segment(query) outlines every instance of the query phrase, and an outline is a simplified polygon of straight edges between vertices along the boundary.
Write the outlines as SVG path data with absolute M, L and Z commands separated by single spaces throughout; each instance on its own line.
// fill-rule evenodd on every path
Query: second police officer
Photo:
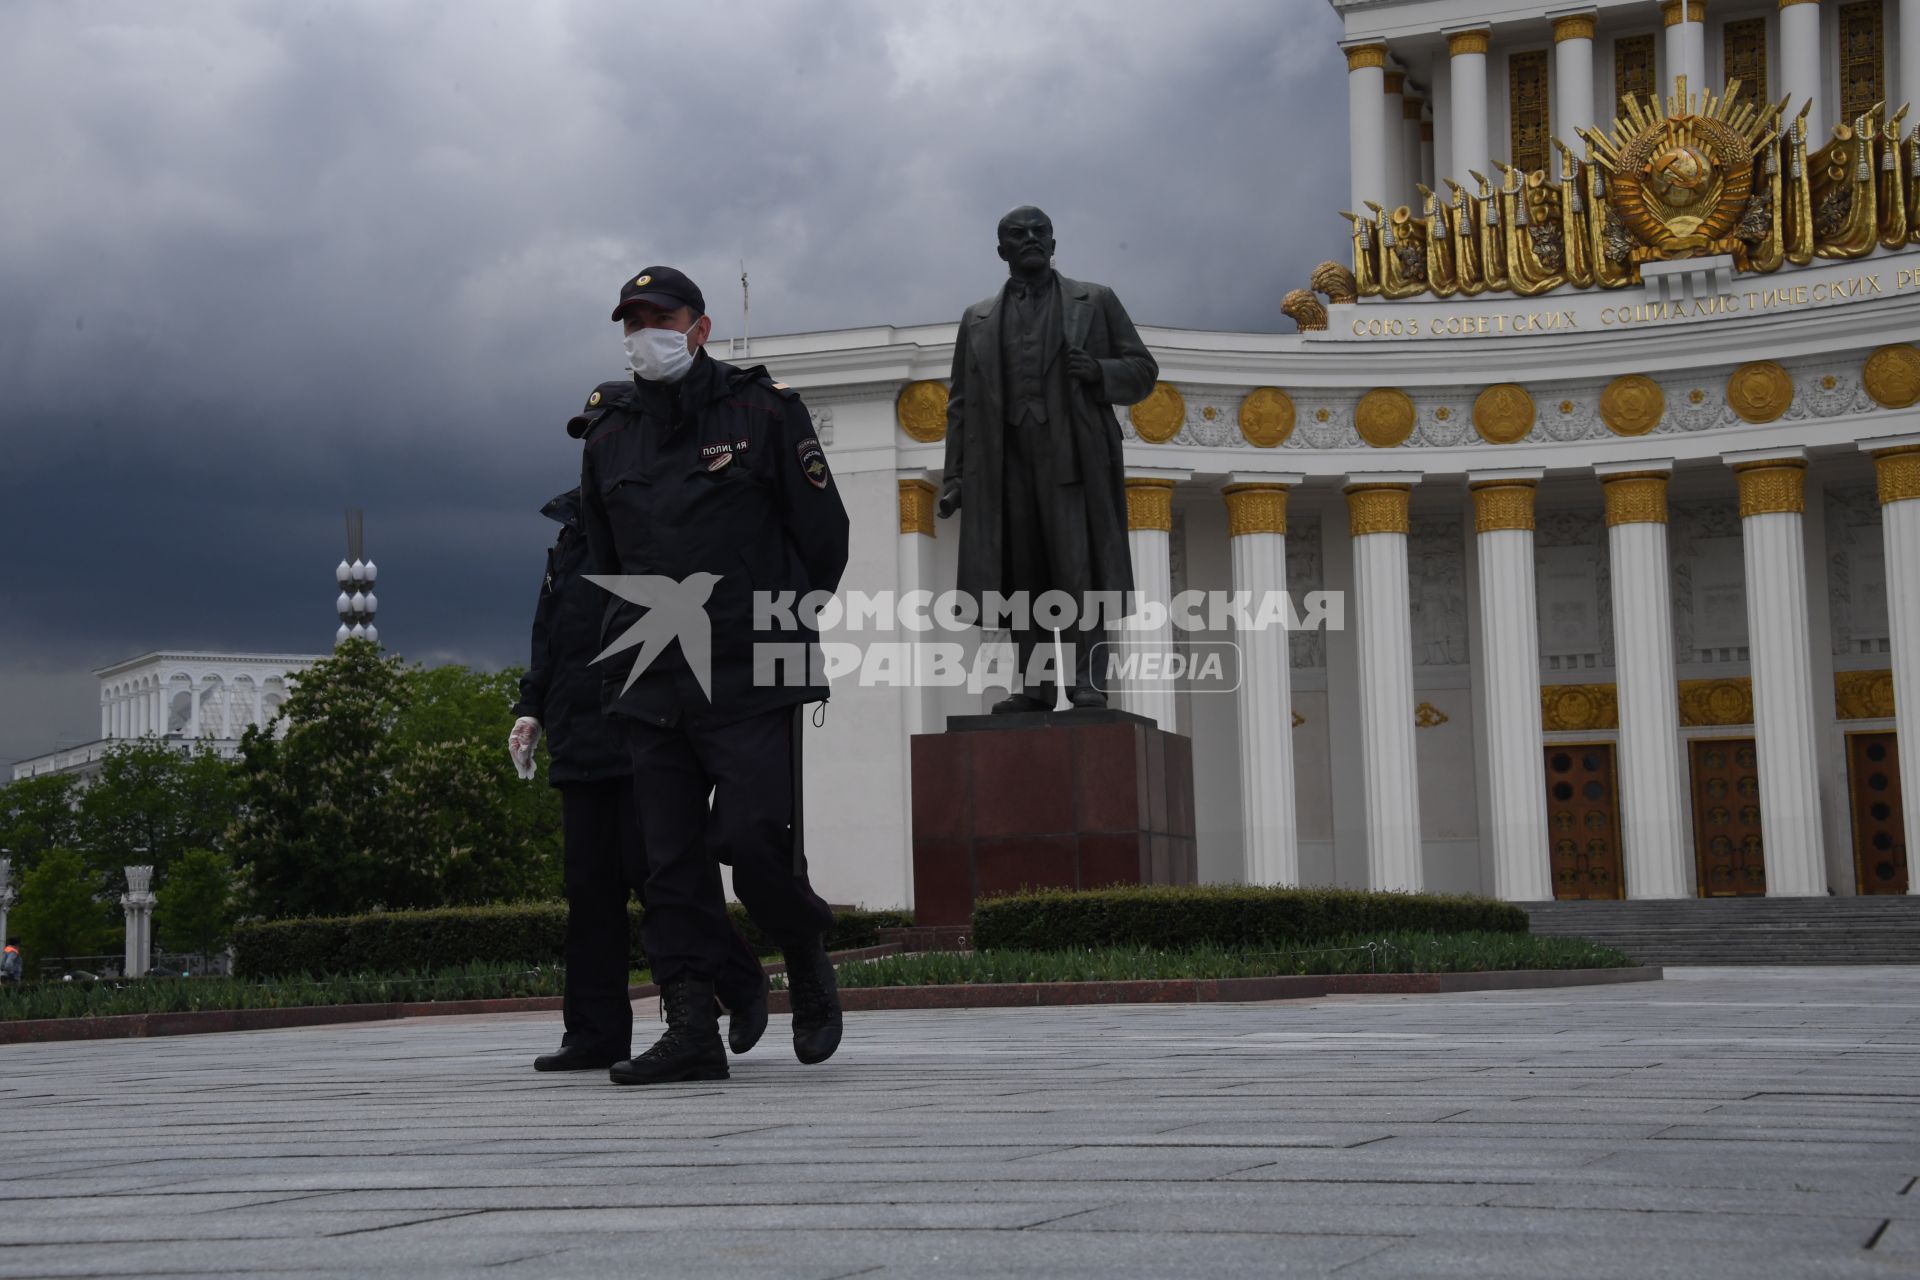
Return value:
M 824 936 L 833 914 L 809 883 L 801 844 L 799 747 L 804 704 L 825 700 L 829 690 L 808 662 L 776 664 L 769 655 L 808 652 L 818 637 L 798 609 L 783 618 L 754 610 L 754 599 L 795 599 L 836 589 L 847 562 L 849 521 L 804 404 L 762 368 L 741 369 L 714 359 L 703 348 L 712 328 L 699 287 L 678 269 L 654 265 L 625 281 L 611 319 L 623 325 L 632 378 L 598 387 L 569 428 L 584 440 L 581 507 L 593 573 L 611 578 L 602 628 L 609 711 L 625 736 L 648 863 L 643 938 L 668 1026 L 654 1047 L 609 1071 L 623 1085 L 727 1078 L 728 1066 L 718 1033 L 714 985 L 725 978 L 731 933 L 718 865 L 731 864 L 734 891 L 757 926 L 780 944 L 787 966 L 795 1053 L 804 1064 L 825 1061 L 840 1044 L 841 1014 Z

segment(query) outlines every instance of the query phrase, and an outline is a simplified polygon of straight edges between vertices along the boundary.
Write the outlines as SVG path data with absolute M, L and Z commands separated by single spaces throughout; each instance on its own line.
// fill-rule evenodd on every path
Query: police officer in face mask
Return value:
M 729 931 L 718 863 L 730 862 L 735 892 L 757 925 L 781 945 L 792 991 L 794 1052 L 804 1064 L 824 1061 L 840 1043 L 841 1013 L 823 937 L 832 913 L 809 883 L 801 847 L 799 746 L 804 705 L 828 696 L 810 656 L 817 637 L 802 610 L 755 609 L 755 601 L 788 601 L 836 589 L 848 556 L 848 519 L 805 408 L 796 394 L 757 368 L 743 370 L 711 358 L 703 348 L 711 327 L 700 291 L 682 272 L 656 265 L 626 280 L 612 318 L 624 327 L 632 380 L 601 385 L 569 428 L 585 440 L 581 506 L 592 568 L 611 592 L 600 634 L 608 647 L 609 713 L 621 725 L 629 755 L 649 868 L 643 935 L 669 1027 L 655 1046 L 609 1071 L 618 1084 L 726 1078 L 729 1068 L 716 1031 L 715 984 L 724 978 Z
M 619 726 L 602 713 L 601 676 L 588 665 L 600 649 L 599 630 L 607 593 L 585 580 L 587 545 L 581 530 L 579 489 L 549 500 L 541 512 L 561 526 L 548 558 L 533 621 L 530 661 L 522 680 L 508 750 L 521 777 L 531 780 L 535 773 L 534 751 L 544 732 L 549 751 L 548 780 L 562 795 L 565 894 L 569 906 L 565 939 L 564 1034 L 559 1051 L 535 1058 L 536 1071 L 603 1070 L 631 1055 L 633 1015 L 628 993 L 631 946 L 628 909 L 629 891 L 644 887 L 645 861 L 635 812 L 631 765 Z M 729 1042 L 735 1054 L 750 1050 L 767 1025 L 766 977 L 748 942 L 730 927 L 725 967 L 717 985 L 730 1013 Z

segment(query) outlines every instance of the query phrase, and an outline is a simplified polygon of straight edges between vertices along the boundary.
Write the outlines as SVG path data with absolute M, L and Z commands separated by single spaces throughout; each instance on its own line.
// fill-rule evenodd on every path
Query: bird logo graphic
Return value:
M 678 639 L 684 657 L 703 694 L 711 703 L 711 627 L 705 606 L 722 575 L 698 571 L 681 581 L 662 575 L 586 575 L 588 580 L 626 601 L 645 607 L 649 611 L 593 659 L 594 664 L 638 645 L 634 664 L 621 693 L 625 693 L 672 640 Z

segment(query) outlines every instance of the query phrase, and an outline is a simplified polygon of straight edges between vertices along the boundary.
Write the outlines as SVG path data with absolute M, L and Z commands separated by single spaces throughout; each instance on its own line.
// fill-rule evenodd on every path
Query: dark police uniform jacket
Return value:
M 743 370 L 701 353 L 680 383 L 663 384 L 631 379 L 601 384 L 568 430 L 585 441 L 582 476 L 583 518 L 594 573 L 662 576 L 681 582 L 695 574 L 717 575 L 706 604 L 711 640 L 711 700 L 700 691 L 676 639 L 622 692 L 639 650 L 626 649 L 600 662 L 609 711 L 665 726 L 689 717 L 722 724 L 795 703 L 824 700 L 829 693 L 811 655 L 818 636 L 796 604 L 807 593 L 835 591 L 847 562 L 849 520 L 799 394 L 774 382 L 762 367 Z M 609 594 L 599 633 L 604 645 L 618 639 L 649 611 Z M 754 593 L 788 594 L 793 627 L 776 615 L 755 631 Z M 770 665 L 770 653 L 803 654 L 802 662 Z
M 588 664 L 600 652 L 599 632 L 606 593 L 586 580 L 588 547 L 580 524 L 580 493 L 577 488 L 550 500 L 540 512 L 561 525 L 558 537 L 547 555 L 547 565 L 535 610 L 529 664 L 519 683 L 520 697 L 512 712 L 515 717 L 528 716 L 541 722 L 549 750 L 549 783 L 559 785 L 628 776 L 631 771 L 629 757 L 617 725 L 602 714 L 602 674 Z

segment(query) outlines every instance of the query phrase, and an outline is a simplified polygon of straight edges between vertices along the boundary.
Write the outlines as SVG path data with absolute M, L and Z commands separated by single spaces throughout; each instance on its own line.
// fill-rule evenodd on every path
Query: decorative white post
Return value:
M 11 859 L 6 857 L 0 857 L 0 946 L 4 946 L 8 938 L 8 918 L 11 907 L 17 899 L 17 894 L 11 883 Z
M 1367 200 L 1385 203 L 1388 186 L 1385 164 L 1386 102 L 1384 83 L 1387 49 L 1384 43 L 1368 42 L 1345 46 L 1348 66 L 1350 153 L 1350 211 L 1365 217 Z
M 1818 789 L 1819 758 L 1812 673 L 1803 526 L 1805 449 L 1790 448 L 1724 455 L 1737 475 L 1743 540 L 1761 817 L 1767 896 L 1823 896 L 1828 890 Z
M 1170 610 L 1172 595 L 1171 557 L 1172 493 L 1177 482 L 1191 473 L 1185 469 L 1133 470 L 1125 478 L 1129 546 L 1136 594 L 1141 605 L 1159 605 L 1160 626 L 1147 630 L 1133 626 L 1133 614 L 1118 635 L 1119 642 L 1145 653 L 1169 653 L 1175 645 Z M 1119 692 L 1122 709 L 1150 718 L 1165 732 L 1176 731 L 1176 698 L 1171 684 L 1164 679 L 1135 681 Z
M 1899 761 L 1903 797 L 1911 798 L 1904 806 L 1905 841 L 1908 853 L 1909 894 L 1920 894 L 1920 731 L 1912 727 L 1920 723 L 1920 435 L 1897 441 L 1868 441 L 1861 446 L 1873 450 L 1882 520 L 1896 725 L 1902 739 Z
M 1685 76 L 1688 94 L 1699 95 L 1711 90 L 1706 76 L 1705 26 L 1705 0 L 1662 0 L 1661 10 L 1666 30 L 1667 91 L 1676 90 L 1676 77 Z
M 1551 122 L 1553 135 L 1567 141 L 1580 154 L 1579 129 L 1594 126 L 1594 44 L 1596 9 L 1586 8 L 1550 14 L 1555 45 L 1553 73 L 1553 112 Z
M 1385 70 L 1383 74 L 1384 116 L 1380 141 L 1382 170 L 1387 184 L 1372 197 L 1386 208 L 1390 215 L 1397 206 L 1410 200 L 1412 195 L 1404 125 L 1405 73 L 1397 70 Z
M 1427 169 L 1427 157 L 1422 145 L 1422 121 L 1424 100 L 1409 84 L 1403 93 L 1401 112 L 1401 130 L 1403 138 L 1403 172 L 1395 176 L 1399 185 L 1398 200 L 1412 204 L 1415 214 L 1420 212 L 1415 184 L 1432 186 Z
M 125 918 L 125 977 L 141 977 L 147 973 L 151 965 L 151 916 L 158 899 L 150 890 L 153 867 L 149 865 L 125 867 L 129 891 L 121 897 Z
M 1490 28 L 1482 26 L 1447 32 L 1449 56 L 1451 135 L 1451 178 L 1472 190 L 1471 172 L 1491 174 L 1487 94 L 1487 56 L 1490 45 Z
M 1282 625 L 1239 631 L 1241 682 L 1238 697 L 1241 796 L 1245 881 L 1251 885 L 1298 886 L 1300 879 L 1292 742 L 1293 735 L 1288 631 Z M 1250 612 L 1257 618 L 1268 596 L 1278 597 L 1286 592 L 1286 502 L 1289 486 L 1300 484 L 1301 475 L 1233 475 L 1223 493 L 1228 514 L 1233 592 L 1248 594 Z
M 1352 610 L 1358 656 L 1363 773 L 1370 889 L 1419 891 L 1423 877 L 1416 762 L 1408 551 L 1410 491 L 1418 473 L 1349 474 L 1346 487 L 1354 561 L 1355 601 Z
M 1688 897 L 1691 892 L 1682 802 L 1678 704 L 1671 621 L 1666 493 L 1672 462 L 1666 460 L 1597 467 L 1604 491 L 1612 586 L 1623 810 L 1622 825 L 1627 896 L 1635 899 Z
M 1824 88 L 1821 34 L 1821 6 L 1818 0 L 1779 0 L 1779 60 L 1781 88 L 1789 98 L 1786 114 L 1790 121 L 1805 102 L 1811 101 L 1812 108 L 1807 118 L 1807 147 L 1810 152 L 1825 144 L 1829 120 Z M 1902 24 L 1903 69 L 1906 64 L 1904 52 L 1908 31 L 1904 20 Z
M 1510 901 L 1544 901 L 1553 898 L 1546 806 L 1534 552 L 1534 500 L 1541 469 L 1469 473 L 1468 481 L 1474 502 L 1487 721 L 1486 734 L 1496 897 Z

